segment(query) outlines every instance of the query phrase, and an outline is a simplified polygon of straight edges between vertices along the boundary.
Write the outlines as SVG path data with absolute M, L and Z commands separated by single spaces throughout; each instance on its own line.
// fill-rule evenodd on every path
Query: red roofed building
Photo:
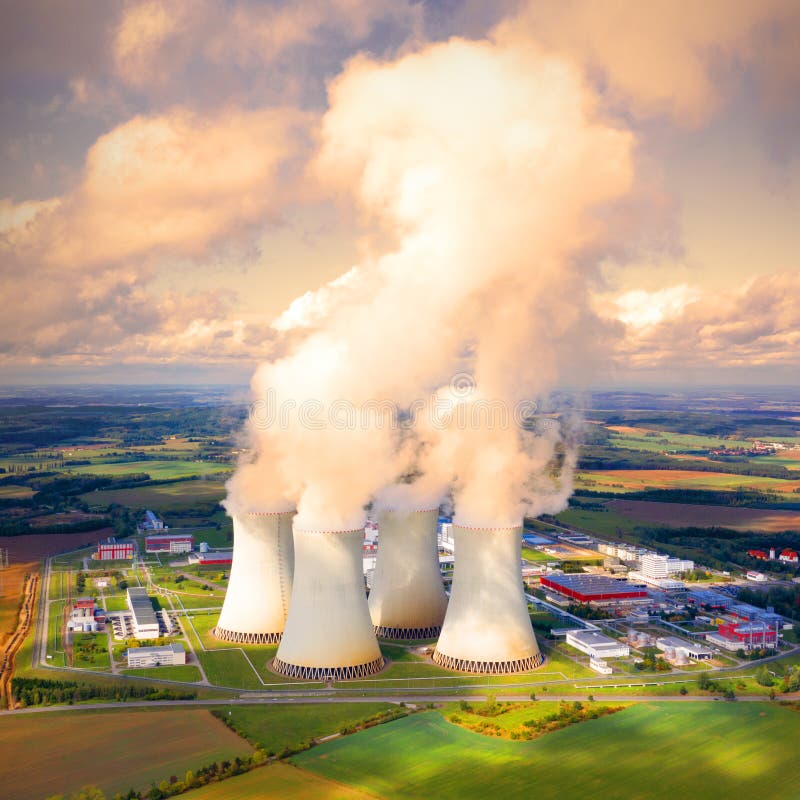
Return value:
M 753 558 L 761 560 L 768 560 L 769 558 L 767 552 L 760 550 L 752 549 L 747 551 L 747 555 Z
M 779 561 L 790 563 L 798 563 L 800 559 L 797 552 L 787 548 L 782 551 L 779 557 Z

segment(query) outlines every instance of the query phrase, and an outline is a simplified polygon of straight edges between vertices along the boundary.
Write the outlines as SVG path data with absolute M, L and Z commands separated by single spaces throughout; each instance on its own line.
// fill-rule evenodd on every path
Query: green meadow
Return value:
M 437 712 L 419 714 L 326 743 L 293 757 L 291 762 L 320 776 L 388 800 L 396 798 L 527 798 L 534 796 L 543 800 L 596 797 L 671 800 L 677 797 L 708 798 L 784 798 L 797 796 L 795 741 L 800 732 L 800 714 L 766 703 L 725 703 L 670 702 L 638 704 L 607 717 L 567 727 L 527 743 L 486 737 L 451 724 Z

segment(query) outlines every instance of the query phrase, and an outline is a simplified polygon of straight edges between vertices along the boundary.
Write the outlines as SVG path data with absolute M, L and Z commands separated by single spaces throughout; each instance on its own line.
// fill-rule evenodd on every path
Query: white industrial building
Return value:
M 701 644 L 694 642 L 681 639 L 677 637 L 667 636 L 656 639 L 656 647 L 661 651 L 666 653 L 673 652 L 678 659 L 685 658 L 691 659 L 696 661 L 709 660 L 713 658 L 713 651 Z
M 292 530 L 293 511 L 250 513 L 233 515 L 234 546 L 229 583 L 220 617 L 212 633 L 224 641 L 251 644 L 277 643 L 281 638 L 287 618 L 292 590 L 294 567 L 294 544 Z M 215 563 L 216 559 L 209 557 L 206 563 Z
M 186 663 L 186 653 L 182 644 L 176 643 L 170 645 L 160 646 L 133 648 L 127 649 L 127 664 L 129 668 L 155 667 L 169 665 L 182 665 Z
M 667 579 L 670 575 L 679 574 L 694 569 L 694 561 L 675 558 L 665 555 L 654 553 L 644 553 L 640 559 L 640 567 L 639 571 L 645 579 L 652 580 Z
M 455 563 L 450 599 L 439 639 L 433 654 L 433 661 L 442 667 L 460 671 L 493 674 L 504 674 L 532 670 L 544 663 L 531 624 L 521 576 L 522 526 L 495 528 L 473 528 L 456 524 L 453 528 Z
M 439 635 L 447 606 L 447 600 L 439 565 L 437 541 L 438 508 L 406 512 L 387 510 L 379 514 L 379 532 L 377 557 L 372 578 L 368 606 L 377 637 L 393 639 L 431 639 Z
M 628 645 L 598 632 L 578 629 L 566 632 L 566 642 L 576 649 L 587 654 L 593 659 L 600 660 L 607 658 L 627 657 L 630 653 Z
M 145 589 L 140 587 L 133 587 L 127 589 L 127 602 L 133 618 L 133 629 L 134 637 L 138 639 L 151 639 L 159 637 L 159 623 L 151 601 Z

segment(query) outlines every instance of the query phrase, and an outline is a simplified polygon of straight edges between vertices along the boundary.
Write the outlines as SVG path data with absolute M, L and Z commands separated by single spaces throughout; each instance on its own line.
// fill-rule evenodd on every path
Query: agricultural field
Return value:
M 800 492 L 800 477 L 796 480 L 789 480 L 756 476 L 686 470 L 622 470 L 582 471 L 577 474 L 575 480 L 576 488 L 615 493 L 621 493 L 651 489 L 735 490 L 743 488 L 785 495 L 787 500 L 796 499 Z
M 369 795 L 348 786 L 328 780 L 305 770 L 301 770 L 283 762 L 278 762 L 219 783 L 211 784 L 182 795 L 187 800 L 265 800 L 285 800 L 289 797 L 293 800 L 374 800 L 374 795 Z
M 609 444 L 617 448 L 640 450 L 670 454 L 683 451 L 699 451 L 722 447 L 731 448 L 747 448 L 752 446 L 752 442 L 741 439 L 729 439 L 724 437 L 697 435 L 656 430 L 646 428 L 616 425 L 607 425 L 607 430 L 611 432 L 609 439 Z
M 205 709 L 168 708 L 103 711 L 78 711 L 6 717 L 0 717 L 0 782 L 4 796 L 16 800 L 39 800 L 57 792 L 72 792 L 87 784 L 97 785 L 109 796 L 130 789 L 147 789 L 149 785 L 212 762 L 251 754 L 253 748 Z
M 192 508 L 199 504 L 217 504 L 224 496 L 225 491 L 222 480 L 201 480 L 181 481 L 167 484 L 143 486 L 134 488 L 99 490 L 86 493 L 79 497 L 90 506 L 105 507 L 112 503 L 138 508 L 148 508 L 160 513 Z
M 136 474 L 146 473 L 154 480 L 171 480 L 199 476 L 214 475 L 231 471 L 231 465 L 213 462 L 194 460 L 146 460 L 142 461 L 116 462 L 100 462 L 84 465 L 70 467 L 68 472 L 77 474 L 114 475 Z
M 361 703 L 301 704 L 286 706 L 269 706 L 261 705 L 229 708 L 222 708 L 219 713 L 225 715 L 236 732 L 268 753 L 280 754 L 285 748 L 297 749 L 306 742 L 339 733 L 342 728 L 354 726 L 371 716 L 394 707 L 388 703 Z
M 740 507 L 637 501 L 620 499 L 608 501 L 605 505 L 612 513 L 621 515 L 635 522 L 670 527 L 722 527 L 744 531 L 761 531 L 767 533 L 793 530 L 800 531 L 800 511 L 784 511 L 768 509 L 753 509 Z
M 567 727 L 527 743 L 482 736 L 449 723 L 437 711 L 418 714 L 326 743 L 290 758 L 295 766 L 383 799 L 432 797 L 459 800 L 482 797 L 529 798 L 532 792 L 544 800 L 562 800 L 566 797 L 643 797 L 666 800 L 677 797 L 710 798 L 731 797 L 786 798 L 796 794 L 795 750 L 786 744 L 800 733 L 800 714 L 767 703 L 640 703 L 607 717 Z
M 30 487 L 26 486 L 9 485 L 0 486 L 0 499 L 23 499 L 32 497 L 34 492 Z

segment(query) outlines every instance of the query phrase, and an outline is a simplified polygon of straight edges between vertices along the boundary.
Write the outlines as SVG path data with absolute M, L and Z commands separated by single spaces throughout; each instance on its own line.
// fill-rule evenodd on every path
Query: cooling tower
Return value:
M 311 680 L 341 680 L 361 678 L 377 673 L 384 665 L 371 622 L 367 602 L 363 574 L 363 529 L 318 531 L 294 528 L 295 572 L 289 612 L 284 633 L 273 666 L 280 673 L 289 677 Z
M 502 674 L 531 670 L 541 665 L 543 660 L 531 626 L 521 579 L 521 527 L 495 528 L 473 528 L 453 525 L 455 564 L 451 594 L 440 637 L 433 655 L 434 662 L 448 669 L 479 673 Z
M 405 512 L 389 510 L 380 513 L 377 560 L 369 600 L 369 610 L 377 636 L 392 639 L 427 639 L 439 636 L 447 605 L 447 599 L 439 568 L 437 541 L 438 509 Z
M 294 561 L 294 547 L 292 533 L 292 519 L 295 511 L 267 513 L 250 513 L 233 515 L 234 547 L 228 590 L 214 635 L 226 641 L 250 644 L 266 644 L 279 642 L 285 625 L 292 588 Z

